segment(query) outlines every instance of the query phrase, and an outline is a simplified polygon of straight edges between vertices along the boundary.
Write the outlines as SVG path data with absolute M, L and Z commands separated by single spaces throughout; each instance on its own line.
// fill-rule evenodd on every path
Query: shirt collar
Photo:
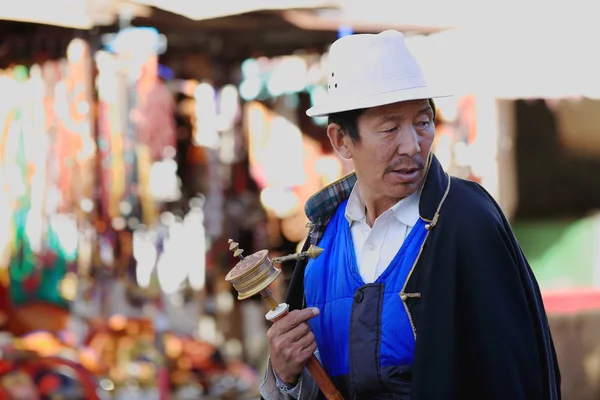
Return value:
M 391 212 L 399 222 L 412 228 L 419 218 L 419 201 L 420 189 L 409 196 L 401 200 L 391 207 L 386 213 Z M 362 221 L 366 218 L 365 209 L 365 203 L 360 193 L 358 181 L 354 186 L 350 194 L 345 212 L 345 216 L 349 223 L 351 224 L 358 221 Z

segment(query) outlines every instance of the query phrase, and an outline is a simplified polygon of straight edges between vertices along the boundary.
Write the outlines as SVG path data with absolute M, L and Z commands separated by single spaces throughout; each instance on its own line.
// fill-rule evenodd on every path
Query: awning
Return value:
M 305 9 L 309 9 L 325 7 L 339 7 L 340 1 L 332 0 L 254 0 L 250 1 L 246 0 L 224 0 L 208 3 L 204 1 L 176 0 L 132 0 L 138 4 L 156 7 L 166 11 L 181 15 L 193 20 L 204 20 L 224 17 L 259 11 L 274 10 Z
M 109 25 L 114 23 L 119 13 L 124 12 L 133 16 L 148 16 L 150 11 L 149 7 L 135 3 L 135 0 L 18 0 L 11 2 L 10 6 L 0 7 L 0 20 L 17 21 L 57 26 L 75 29 L 87 30 L 99 25 Z
M 36 0 L 17 0 L 0 8 L 0 20 L 10 20 L 51 25 L 79 29 L 90 29 L 93 25 L 93 20 L 88 11 L 87 2 L 80 0 L 54 0 L 50 1 Z
M 594 50 L 596 38 L 600 37 L 598 25 L 589 21 L 593 13 L 575 8 L 579 18 L 571 20 L 569 10 L 564 9 L 564 14 L 549 14 L 547 9 L 545 17 L 537 20 L 535 25 L 514 20 L 502 29 L 496 24 L 460 28 L 427 36 L 408 38 L 409 45 L 421 63 L 428 79 L 432 83 L 446 88 L 457 94 L 483 94 L 498 98 L 559 98 L 583 96 L 593 98 L 600 98 L 600 58 Z

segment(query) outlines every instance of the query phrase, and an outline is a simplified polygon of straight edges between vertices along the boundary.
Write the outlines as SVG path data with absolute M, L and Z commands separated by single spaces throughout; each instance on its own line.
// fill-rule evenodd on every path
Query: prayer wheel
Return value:
M 274 265 L 284 261 L 308 258 L 316 258 L 322 253 L 323 249 L 312 245 L 304 252 L 291 254 L 271 260 L 268 256 L 268 250 L 261 250 L 246 257 L 242 256 L 243 250 L 239 248 L 239 244 L 230 239 L 229 248 L 240 260 L 236 265 L 227 275 L 225 279 L 232 284 L 238 293 L 238 299 L 243 300 L 258 294 L 269 304 L 270 311 L 265 316 L 268 321 L 275 322 L 285 317 L 289 312 L 289 305 L 285 303 L 279 303 L 274 299 L 269 287 L 280 275 L 281 270 Z M 313 354 L 306 367 L 316 382 L 324 396 L 329 400 L 343 400 L 342 396 L 326 373 L 318 359 Z

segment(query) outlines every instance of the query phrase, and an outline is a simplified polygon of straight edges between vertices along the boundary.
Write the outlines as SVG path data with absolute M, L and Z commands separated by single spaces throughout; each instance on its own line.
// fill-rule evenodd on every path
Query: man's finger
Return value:
M 311 332 L 309 332 L 304 335 L 303 336 L 298 338 L 294 343 L 294 345 L 298 347 L 300 349 L 304 349 L 310 346 L 315 340 L 314 334 Z
M 289 340 L 293 342 L 298 340 L 303 337 L 308 333 L 311 332 L 311 328 L 309 324 L 307 323 L 301 323 L 284 334 L 284 335 L 289 338 Z
M 317 349 L 318 345 L 317 345 L 316 341 L 312 341 L 307 347 L 305 347 L 301 350 L 301 354 L 305 357 L 307 357 L 307 358 L 314 354 Z
M 286 316 L 277 322 L 279 330 L 281 334 L 285 333 L 293 329 L 300 324 L 309 320 L 320 313 L 319 309 L 314 307 L 299 310 L 295 310 L 291 312 Z

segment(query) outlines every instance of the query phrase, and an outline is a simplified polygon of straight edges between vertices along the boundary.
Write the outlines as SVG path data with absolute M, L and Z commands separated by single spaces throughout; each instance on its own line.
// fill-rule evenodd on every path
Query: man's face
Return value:
M 343 157 L 352 159 L 363 193 L 373 199 L 386 198 L 397 200 L 409 196 L 417 190 L 424 178 L 427 159 L 434 138 L 435 128 L 433 119 L 434 113 L 428 100 L 419 100 L 399 103 L 367 109 L 357 120 L 357 124 L 360 141 L 354 142 L 346 135 L 341 136 L 338 150 Z

